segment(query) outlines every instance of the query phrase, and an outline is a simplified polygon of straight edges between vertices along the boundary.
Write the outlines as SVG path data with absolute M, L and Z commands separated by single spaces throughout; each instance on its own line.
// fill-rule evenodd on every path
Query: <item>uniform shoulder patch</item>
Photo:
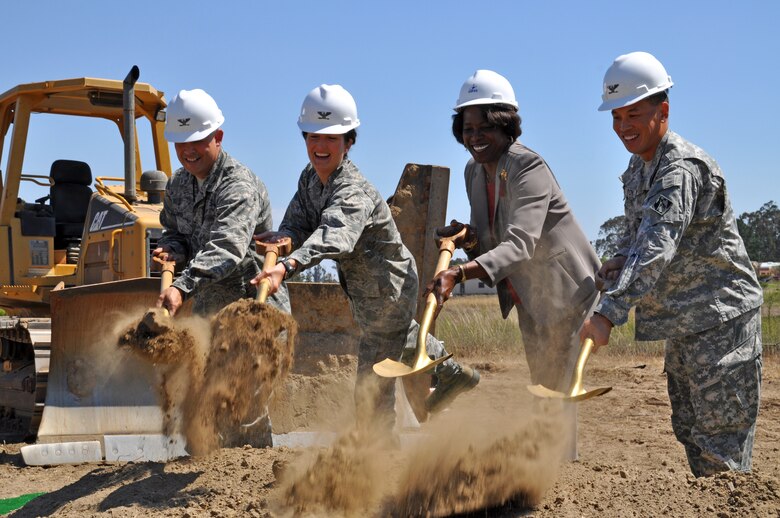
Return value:
M 672 205 L 672 201 L 664 195 L 659 195 L 655 202 L 654 202 L 652 206 L 653 210 L 659 214 L 659 215 L 663 215 L 670 209 Z

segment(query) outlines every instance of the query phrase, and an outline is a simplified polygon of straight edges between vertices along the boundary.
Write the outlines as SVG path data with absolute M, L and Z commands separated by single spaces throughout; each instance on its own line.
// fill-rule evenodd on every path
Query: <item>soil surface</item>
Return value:
M 462 360 L 480 370 L 482 377 L 478 388 L 459 397 L 451 408 L 416 429 L 402 429 L 400 447 L 350 427 L 351 392 L 355 361 L 328 357 L 304 376 L 291 374 L 287 381 L 293 389 L 277 391 L 275 433 L 315 429 L 336 432 L 336 440 L 328 447 L 255 449 L 248 447 L 218 449 L 204 456 L 183 458 L 166 463 L 105 463 L 47 467 L 25 467 L 19 452 L 24 443 L 5 442 L 0 451 L 0 498 L 45 492 L 11 516 L 368 516 L 451 515 L 511 517 L 648 517 L 652 516 L 701 517 L 780 516 L 780 360 L 766 358 L 752 474 L 726 473 L 697 480 L 690 474 L 683 449 L 673 437 L 662 359 L 654 357 L 611 357 L 601 354 L 591 357 L 585 371 L 585 388 L 614 387 L 610 393 L 579 403 L 579 460 L 559 463 L 562 449 L 554 404 L 539 407 L 525 389 L 529 371 L 522 360 L 484 361 L 472 358 Z M 298 401 L 305 394 L 316 395 L 315 402 Z

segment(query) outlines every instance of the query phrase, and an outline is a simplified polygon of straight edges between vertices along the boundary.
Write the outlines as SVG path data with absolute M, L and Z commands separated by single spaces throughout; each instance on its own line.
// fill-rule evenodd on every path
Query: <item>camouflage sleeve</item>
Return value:
M 619 256 L 628 257 L 632 245 L 636 234 L 636 217 L 632 213 L 630 206 L 629 200 L 624 198 L 625 231 L 618 239 L 616 245 L 618 250 L 614 253 L 613 257 Z M 621 180 L 625 182 L 625 178 L 629 175 L 631 171 L 640 166 L 637 161 L 642 159 L 634 156 L 632 158 L 628 168 L 621 176 Z
M 618 239 L 617 246 L 617 250 L 613 256 L 623 256 L 628 257 L 633 240 L 631 229 L 627 223 L 625 233 Z
M 343 255 L 352 252 L 357 242 L 364 230 L 374 207 L 371 198 L 363 191 L 355 187 L 345 185 L 333 194 L 321 214 L 319 225 L 290 256 L 298 262 L 304 268 L 317 264 L 325 259 L 337 259 Z
M 686 169 L 677 166 L 656 179 L 642 205 L 642 216 L 636 237 L 627 254 L 627 259 L 619 277 L 612 288 L 605 293 L 595 310 L 616 325 L 621 325 L 627 322 L 630 308 L 638 303 L 641 298 L 652 289 L 666 267 L 674 257 L 682 236 L 692 219 L 696 204 L 698 185 L 695 175 Z
M 159 217 L 161 225 L 163 229 L 162 235 L 158 242 L 158 247 L 166 247 L 171 250 L 174 254 L 180 255 L 189 260 L 190 252 L 187 236 L 179 232 L 176 218 L 169 215 L 170 207 L 174 206 L 177 202 L 173 196 L 174 189 L 171 188 L 172 182 L 172 177 L 167 183 L 163 206 L 162 210 Z
M 241 177 L 225 182 L 213 193 L 215 209 L 214 219 L 210 232 L 210 239 L 201 250 L 197 252 L 179 278 L 173 283 L 187 295 L 196 290 L 202 290 L 210 284 L 220 281 L 231 273 L 247 254 L 258 219 L 260 206 L 260 201 L 253 175 Z

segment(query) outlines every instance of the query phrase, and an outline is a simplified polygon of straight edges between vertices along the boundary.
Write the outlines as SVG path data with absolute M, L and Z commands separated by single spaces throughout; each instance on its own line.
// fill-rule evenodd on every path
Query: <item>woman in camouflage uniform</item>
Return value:
M 384 430 L 392 429 L 394 422 L 394 379 L 378 378 L 372 371 L 373 364 L 386 358 L 398 358 L 406 347 L 404 358 L 413 356 L 419 325 L 413 320 L 418 294 L 418 279 L 414 259 L 403 243 L 386 202 L 373 185 L 367 181 L 347 155 L 357 136 L 355 129 L 359 124 L 355 102 L 350 94 L 339 85 L 321 85 L 310 92 L 304 101 L 298 124 L 303 133 L 310 162 L 300 176 L 297 191 L 289 205 L 278 232 L 256 236 L 267 241 L 286 235 L 292 239 L 293 252 L 282 260 L 272 272 L 259 275 L 253 282 L 270 276 L 273 291 L 282 281 L 300 270 L 314 266 L 328 258 L 336 263 L 340 282 L 349 299 L 354 319 L 361 331 L 356 389 L 357 418 L 360 424 L 377 423 Z M 435 371 L 443 387 L 464 384 L 474 387 L 480 376 L 473 370 L 459 365 L 450 358 Z M 446 353 L 440 342 L 429 336 L 427 352 L 437 358 Z M 368 384 L 379 385 L 375 393 Z

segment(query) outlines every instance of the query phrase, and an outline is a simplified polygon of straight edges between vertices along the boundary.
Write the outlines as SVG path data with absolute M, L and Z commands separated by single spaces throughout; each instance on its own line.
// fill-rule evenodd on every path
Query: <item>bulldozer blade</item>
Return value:
M 46 401 L 38 434 L 39 442 L 97 439 L 106 434 L 154 434 L 163 432 L 163 416 L 156 389 L 159 383 L 153 366 L 128 350 L 117 346 L 118 333 L 122 330 L 116 328 L 124 321 L 127 325 L 154 304 L 159 294 L 159 280 L 152 278 L 139 278 L 60 290 L 51 293 L 52 323 L 52 347 Z

